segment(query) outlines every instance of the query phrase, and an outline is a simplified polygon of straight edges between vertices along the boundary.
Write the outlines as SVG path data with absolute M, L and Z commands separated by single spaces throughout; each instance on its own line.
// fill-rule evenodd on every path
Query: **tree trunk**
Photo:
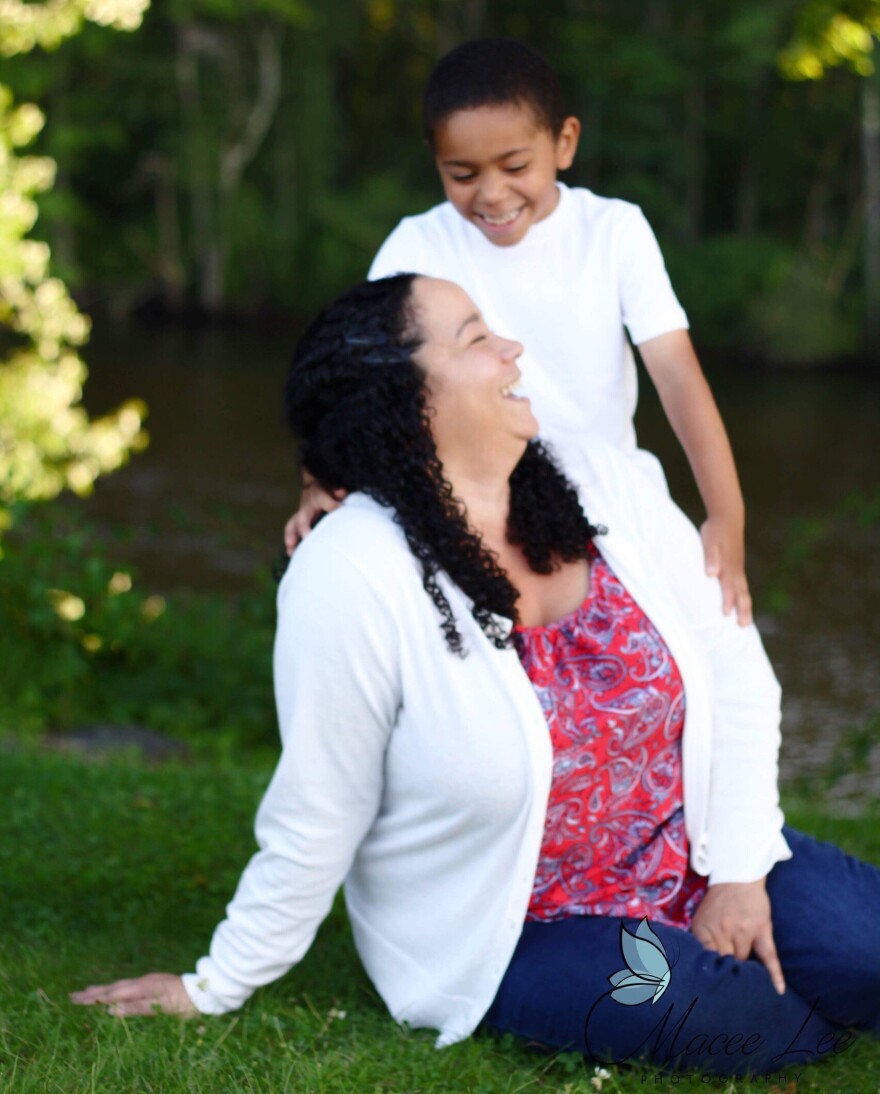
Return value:
M 817 159 L 816 170 L 807 195 L 805 209 L 803 245 L 807 253 L 823 257 L 827 250 L 828 228 L 828 202 L 837 169 L 848 134 L 844 129 L 831 135 Z
M 183 169 L 181 173 L 189 203 L 191 242 L 190 250 L 194 260 L 194 273 L 199 296 L 204 278 L 205 256 L 210 248 L 214 221 L 214 204 L 210 178 L 210 153 L 206 121 L 202 105 L 199 85 L 197 28 L 185 25 L 179 28 L 176 40 L 175 67 L 185 146 Z
M 185 300 L 185 271 L 181 256 L 181 240 L 176 183 L 173 165 L 166 156 L 156 153 L 149 161 L 153 176 L 158 241 L 157 270 L 160 281 L 164 306 L 173 313 L 182 310 Z
M 743 126 L 744 143 L 737 189 L 736 220 L 737 234 L 743 238 L 751 238 L 757 233 L 759 221 L 761 173 L 762 156 L 756 135 L 749 123 Z M 750 89 L 747 101 L 748 118 L 761 118 L 768 106 L 769 79 L 765 72 L 757 77 L 757 83 Z
M 684 202 L 685 209 L 684 236 L 686 242 L 693 243 L 699 239 L 702 229 L 705 200 L 706 136 L 706 82 L 703 67 L 703 54 L 706 47 L 706 29 L 703 10 L 698 7 L 687 22 L 685 33 L 691 47 L 691 54 L 694 71 L 692 81 L 686 90 L 684 118 L 684 147 L 685 185 Z
M 221 147 L 216 185 L 219 214 L 219 228 L 207 252 L 201 295 L 202 306 L 210 312 L 218 312 L 225 302 L 225 285 L 234 203 L 240 187 L 244 171 L 262 145 L 276 115 L 281 98 L 283 29 L 277 25 L 267 23 L 259 29 L 256 39 L 258 86 L 256 97 L 245 113 L 240 131 Z
M 862 148 L 865 237 L 865 293 L 866 303 L 865 320 L 866 344 L 869 352 L 876 353 L 880 344 L 880 84 L 878 74 L 862 79 L 861 141 Z

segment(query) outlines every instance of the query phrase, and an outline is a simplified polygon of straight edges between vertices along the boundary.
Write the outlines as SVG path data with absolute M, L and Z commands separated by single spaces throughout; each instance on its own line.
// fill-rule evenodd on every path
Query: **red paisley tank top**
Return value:
M 552 920 L 579 914 L 640 917 L 687 928 L 705 891 L 706 880 L 692 871 L 688 863 L 688 841 L 684 830 L 681 750 L 685 700 L 682 678 L 665 642 L 591 542 L 591 587 L 581 607 L 562 619 L 546 626 L 515 627 L 516 648 L 546 715 L 553 748 L 554 767 L 542 844 L 527 920 Z

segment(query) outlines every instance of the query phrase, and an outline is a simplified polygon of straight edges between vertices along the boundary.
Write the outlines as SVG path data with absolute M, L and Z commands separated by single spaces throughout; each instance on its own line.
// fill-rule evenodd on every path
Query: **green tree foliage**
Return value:
M 35 104 L 14 105 L 11 90 L 0 84 L 0 322 L 10 333 L 11 346 L 0 366 L 0 518 L 7 514 L 9 505 L 19 499 L 42 499 L 54 496 L 66 487 L 85 494 L 100 473 L 119 467 L 129 451 L 146 440 L 141 429 L 143 408 L 133 401 L 99 420 L 90 420 L 80 402 L 86 370 L 77 350 L 88 338 L 88 320 L 79 312 L 62 282 L 49 274 L 49 246 L 28 237 L 37 216 L 35 195 L 52 187 L 55 166 L 51 159 L 19 153 L 37 136 L 45 119 Z M 44 4 L 2 0 L 0 7 L 0 52 L 10 56 L 40 46 L 50 49 L 77 32 L 85 18 L 129 30 L 136 25 L 148 0 L 53 0 Z
M 807 0 L 798 13 L 792 39 L 780 53 L 780 63 L 786 75 L 792 79 L 820 79 L 829 68 L 843 66 L 861 76 L 871 76 L 875 69 L 873 58 L 874 37 L 880 34 L 880 0 Z
M 33 0 L 0 0 L 0 52 L 6 57 L 29 52 L 38 46 L 48 50 L 56 49 L 61 43 L 79 32 L 85 21 L 129 31 L 137 29 L 151 0 L 44 0 L 40 3 Z
M 855 349 L 864 260 L 858 216 L 859 87 L 846 73 L 795 83 L 783 77 L 777 56 L 800 35 L 810 4 L 789 0 L 732 0 L 709 11 L 703 0 L 543 0 L 340 0 L 330 9 L 315 0 L 170 0 L 151 10 L 137 38 L 111 38 L 88 27 L 56 55 L 29 55 L 27 68 L 13 64 L 9 82 L 45 107 L 54 120 L 40 147 L 61 165 L 58 186 L 42 205 L 56 256 L 66 274 L 124 307 L 158 299 L 168 310 L 248 313 L 270 308 L 307 312 L 364 272 L 376 247 L 401 216 L 420 211 L 441 196 L 419 125 L 421 90 L 435 59 L 460 41 L 478 34 L 507 34 L 530 41 L 560 69 L 572 108 L 585 122 L 581 152 L 568 181 L 643 204 L 661 239 L 699 341 L 787 359 L 836 357 Z M 786 317 L 807 310 L 817 321 L 803 338 Z M 857 23 L 856 5 L 869 0 L 850 0 L 848 19 Z
M 880 78 L 874 58 L 875 45 L 880 32 L 880 0 L 809 0 L 799 10 L 792 39 L 780 54 L 780 66 L 789 79 L 797 81 L 819 81 L 833 68 L 845 69 L 861 78 L 860 142 L 861 146 L 861 193 L 856 208 L 863 225 L 864 251 L 864 334 L 866 343 L 873 346 L 880 335 Z M 853 237 L 859 234 L 860 222 L 854 221 Z

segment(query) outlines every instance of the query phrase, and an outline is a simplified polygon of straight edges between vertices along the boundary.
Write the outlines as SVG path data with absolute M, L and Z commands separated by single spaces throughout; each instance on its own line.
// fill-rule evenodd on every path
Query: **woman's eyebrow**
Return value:
M 465 327 L 472 322 L 480 322 L 481 318 L 478 313 L 473 313 L 464 320 L 456 332 L 455 338 L 460 337 Z

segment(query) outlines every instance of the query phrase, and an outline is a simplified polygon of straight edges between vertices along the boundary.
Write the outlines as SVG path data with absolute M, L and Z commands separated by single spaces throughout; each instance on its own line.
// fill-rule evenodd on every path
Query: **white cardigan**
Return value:
M 279 588 L 274 682 L 284 751 L 255 819 L 259 851 L 250 861 L 205 958 L 183 980 L 195 1005 L 206 1014 L 237 1009 L 256 988 L 281 976 L 305 955 L 342 882 L 356 945 L 368 974 L 397 1021 L 440 1029 L 438 1047 L 463 1039 L 473 1031 L 493 1000 L 522 929 L 539 855 L 552 769 L 552 751 L 544 714 L 514 649 L 497 650 L 479 630 L 459 589 L 440 577 L 468 651 L 464 659 L 449 651 L 415 560 L 391 514 L 366 496 L 354 494 L 300 546 Z M 693 868 L 714 882 L 757 880 L 790 853 L 782 836 L 777 787 L 780 691 L 754 626 L 743 628 L 722 613 L 719 583 L 705 576 L 702 547 L 692 523 L 624 457 L 609 446 L 584 445 L 581 462 L 567 467 L 590 520 L 608 527 L 596 545 L 664 637 L 681 671 L 687 703 L 682 747 L 685 815 Z

